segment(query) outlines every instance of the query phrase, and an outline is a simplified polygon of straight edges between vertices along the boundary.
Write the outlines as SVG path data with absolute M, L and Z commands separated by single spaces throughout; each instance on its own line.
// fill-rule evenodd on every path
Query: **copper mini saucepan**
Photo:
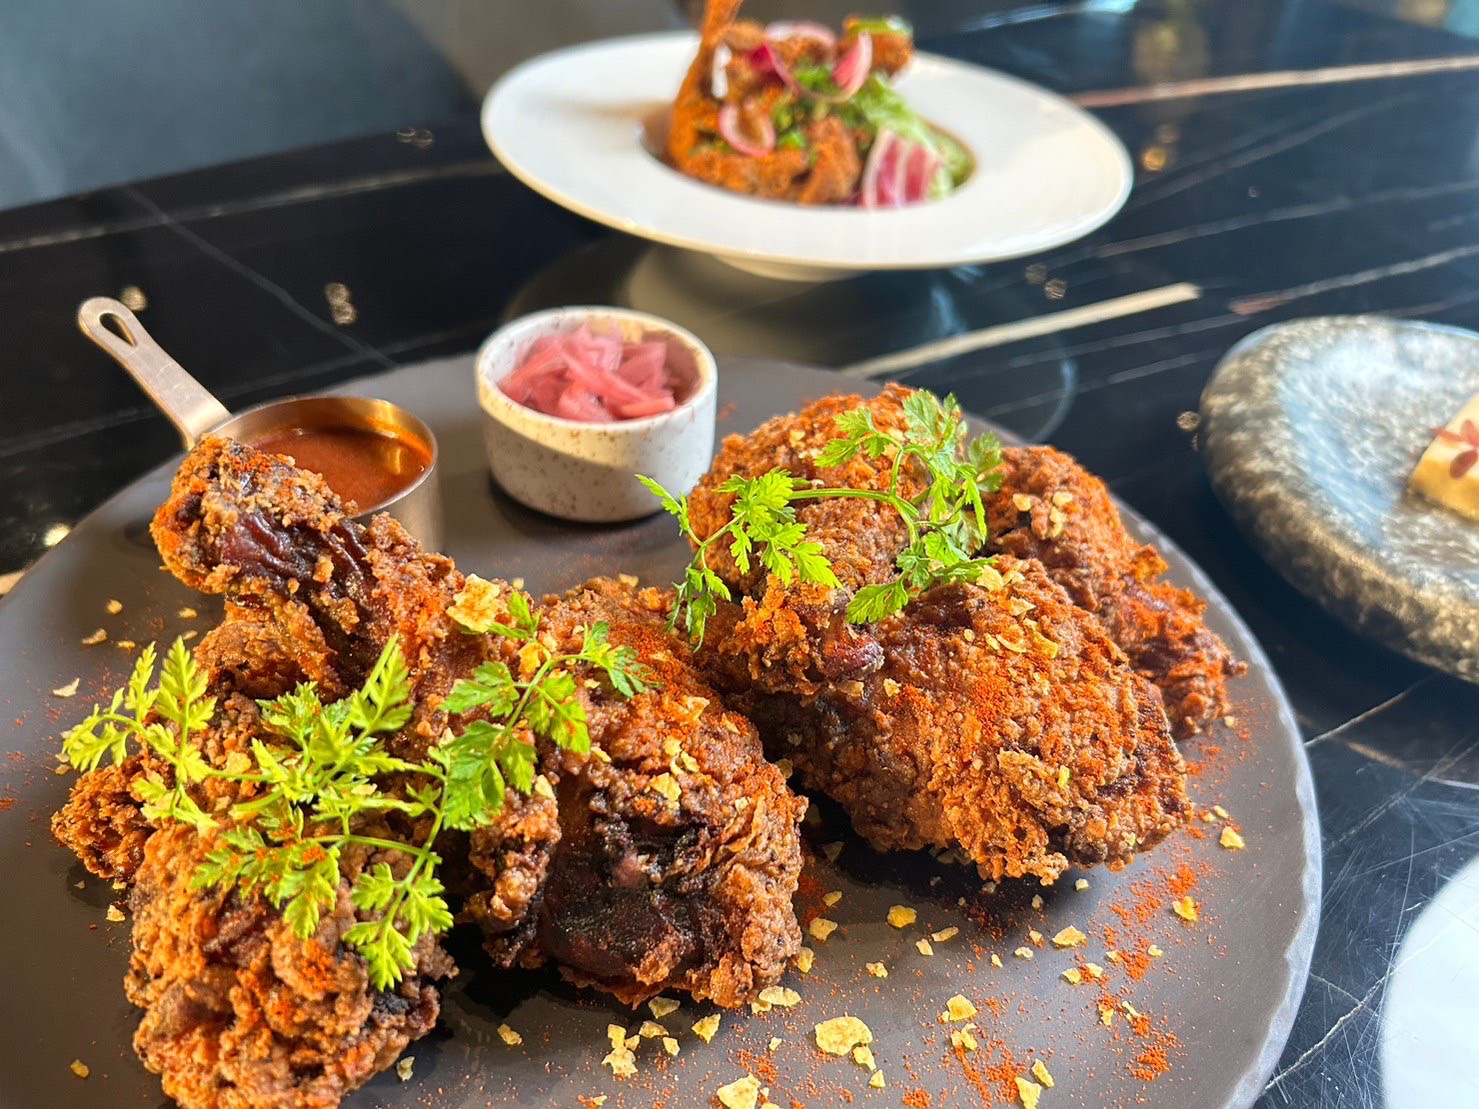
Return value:
M 318 395 L 272 400 L 233 415 L 149 336 L 132 311 L 119 301 L 98 296 L 83 303 L 77 312 L 80 330 L 124 367 L 178 429 L 187 449 L 206 434 L 229 437 L 245 444 L 292 455 L 299 448 L 309 469 L 310 454 L 329 449 L 347 458 L 344 445 L 368 442 L 374 449 L 361 452 L 357 465 L 379 467 L 379 472 L 339 476 L 347 489 L 352 479 L 380 488 L 374 504 L 356 504 L 362 520 L 377 512 L 388 512 L 429 549 L 441 548 L 442 508 L 436 476 L 437 444 L 434 435 L 422 421 L 403 408 L 383 400 L 350 396 Z M 336 474 L 326 473 L 326 481 L 334 489 Z

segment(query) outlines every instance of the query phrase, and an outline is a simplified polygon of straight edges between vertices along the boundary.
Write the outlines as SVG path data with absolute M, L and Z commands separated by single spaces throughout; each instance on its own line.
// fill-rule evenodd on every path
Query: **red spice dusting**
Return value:
M 910 1109 L 927 1109 L 931 1104 L 931 1097 L 922 1087 L 906 1092 L 902 1100 L 904 1105 Z
M 739 1064 L 758 1078 L 766 1085 L 774 1084 L 778 1079 L 778 1071 L 774 1062 L 768 1055 L 761 1054 L 741 1049 L 736 1054 Z
M 1170 1065 L 1165 1047 L 1157 1044 L 1142 1051 L 1129 1067 L 1131 1074 L 1143 1081 L 1149 1082 L 1170 1070 Z

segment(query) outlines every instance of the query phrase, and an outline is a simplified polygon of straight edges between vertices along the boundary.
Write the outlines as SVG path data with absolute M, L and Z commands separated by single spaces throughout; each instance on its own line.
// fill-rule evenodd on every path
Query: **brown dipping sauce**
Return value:
M 410 488 L 429 468 L 433 459 L 427 447 L 416 439 L 388 430 L 358 427 L 286 427 L 267 430 L 247 438 L 249 445 L 264 452 L 287 455 L 301 468 L 317 472 L 341 499 L 352 502 L 362 511 L 372 509 Z

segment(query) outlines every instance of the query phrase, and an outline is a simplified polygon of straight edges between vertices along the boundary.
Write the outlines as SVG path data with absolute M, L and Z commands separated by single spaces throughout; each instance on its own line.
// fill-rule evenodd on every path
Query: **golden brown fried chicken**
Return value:
M 664 627 L 672 595 L 599 578 L 561 597 L 545 598 L 542 625 L 564 651 L 577 650 L 586 627 L 607 622 L 612 644 L 632 648 L 654 673 L 655 687 L 628 700 L 616 696 L 607 686 L 591 680 L 581 691 L 594 750 L 590 756 L 555 751 L 544 762 L 557 799 L 561 833 L 539 901 L 536 929 L 520 950 L 494 940 L 494 955 L 532 965 L 554 960 L 569 980 L 604 989 L 632 1006 L 671 988 L 729 1007 L 739 1006 L 779 979 L 801 942 L 792 902 L 801 866 L 799 822 L 806 803 L 789 790 L 780 771 L 765 761 L 755 729 L 742 715 L 728 710 L 688 661 L 688 647 Z
M 693 709 L 704 690 L 696 674 L 668 654 L 670 665 L 651 659 L 665 686 L 625 703 L 601 683 L 582 689 L 595 742 L 611 760 L 565 754 L 542 742 L 543 765 L 554 794 L 509 792 L 495 821 L 471 834 L 471 844 L 438 843 L 443 855 L 462 854 L 469 864 L 458 885 L 468 899 L 463 914 L 481 925 L 499 959 L 559 962 L 571 977 L 603 988 L 632 1003 L 672 987 L 737 1006 L 774 980 L 800 938 L 789 903 L 799 865 L 798 802 L 764 760 L 748 724 L 715 705 L 707 717 Z M 468 635 L 448 614 L 465 582 L 448 559 L 426 553 L 387 516 L 364 528 L 345 517 L 339 503 L 316 478 L 245 447 L 208 439 L 193 451 L 156 519 L 156 538 L 168 564 L 184 581 L 259 606 L 319 652 L 327 646 L 340 682 L 356 685 L 392 633 L 399 635 L 411 672 L 416 710 L 409 725 L 386 743 L 391 752 L 415 759 L 449 727 L 465 727 L 470 717 L 449 718 L 440 705 L 454 682 L 493 658 L 517 668 L 516 644 L 498 635 Z M 609 617 L 615 642 L 638 646 L 644 658 L 672 647 L 657 616 L 608 582 L 549 605 L 544 617 L 565 648 L 579 647 L 579 628 Z M 663 754 L 670 741 L 687 744 L 701 768 L 686 801 L 674 802 L 648 787 L 676 756 Z M 740 795 L 760 802 L 751 814 L 729 810 Z M 737 886 L 751 894 L 741 909 L 732 904 Z M 511 589 L 496 583 L 491 592 L 507 601 Z
M 1201 620 L 1205 603 L 1190 592 L 1159 580 L 1168 567 L 1153 546 L 1139 543 L 1128 534 L 1104 483 L 1066 454 L 1045 446 L 1007 448 L 1003 453 L 1005 478 L 1000 492 L 990 499 L 988 549 L 1039 560 L 1076 603 L 1099 617 L 1138 671 L 1161 689 L 1168 714 L 1179 737 L 1193 734 L 1209 721 L 1228 713 L 1226 680 L 1247 670 Z
M 403 865 L 405 856 L 367 857 L 361 848 L 346 852 L 337 907 L 323 916 L 313 938 L 300 940 L 262 898 L 193 889 L 190 879 L 211 845 L 187 826 L 175 824 L 150 837 L 132 895 L 134 949 L 125 986 L 129 999 L 145 1011 L 133 1042 L 146 1067 L 161 1076 L 165 1093 L 187 1109 L 305 1109 L 338 1106 L 342 1097 L 391 1065 L 410 1042 L 426 1034 L 436 1022 L 440 1003 L 432 981 L 455 973 L 450 960 L 428 933 L 414 949 L 415 967 L 396 987 L 382 992 L 371 987 L 363 960 L 340 945 L 340 938 L 356 919 L 347 884 L 362 867 L 381 860 Z
M 1133 671 L 1096 616 L 1075 605 L 1037 562 L 1000 559 L 1007 584 L 998 590 L 990 573 L 978 585 L 939 587 L 911 601 L 902 613 L 871 626 L 847 624 L 845 610 L 856 589 L 890 579 L 908 534 L 895 509 L 868 499 L 822 498 L 798 503 L 796 515 L 833 565 L 840 587 L 783 583 L 760 570 L 741 574 L 723 543 L 709 549 L 709 563 L 739 597 L 713 618 L 699 659 L 712 681 L 754 717 L 773 757 L 791 757 L 806 784 L 841 801 L 862 833 L 880 847 L 957 846 L 989 876 L 1033 874 L 1050 881 L 1068 865 L 1120 864 L 1163 838 L 1185 810 L 1184 775 L 1156 689 Z M 815 462 L 843 413 L 866 405 L 877 428 L 899 437 L 907 431 L 902 404 L 910 390 L 892 385 L 876 398 L 830 397 L 762 425 L 752 436 L 730 437 L 690 498 L 690 521 L 700 541 L 728 523 L 732 496 L 717 491 L 732 474 L 753 478 L 779 467 L 810 483 L 859 489 L 886 490 L 894 458 L 860 455 L 824 471 Z M 911 500 L 923 493 L 926 474 L 911 461 L 900 469 L 900 493 Z
M 805 785 L 838 800 L 862 835 L 880 849 L 954 848 L 989 878 L 1032 876 L 1051 883 L 1069 866 L 1120 868 L 1165 837 L 1187 812 L 1183 770 L 1154 687 L 1134 674 L 1098 622 L 1077 608 L 1035 563 L 1001 558 L 1002 586 L 959 585 L 934 588 L 873 629 L 885 660 L 879 670 L 808 695 L 750 692 L 737 698 L 765 733 L 772 754 L 793 760 Z

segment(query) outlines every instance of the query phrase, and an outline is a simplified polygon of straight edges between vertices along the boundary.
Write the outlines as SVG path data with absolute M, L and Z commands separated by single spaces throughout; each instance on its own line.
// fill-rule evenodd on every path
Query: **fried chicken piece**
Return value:
M 822 498 L 797 503 L 796 515 L 833 565 L 839 588 L 781 581 L 758 566 L 742 574 L 722 542 L 708 549 L 707 559 L 738 599 L 712 616 L 699 659 L 707 676 L 757 722 L 771 756 L 792 758 L 806 786 L 828 793 L 848 810 L 860 832 L 882 849 L 956 846 L 990 876 L 1033 874 L 1049 882 L 1068 865 L 1124 865 L 1135 851 L 1160 841 L 1186 808 L 1183 772 L 1156 688 L 1135 673 L 1096 616 L 1075 605 L 1038 562 L 1001 558 L 1002 590 L 990 573 L 976 586 L 937 587 L 882 623 L 858 626 L 846 622 L 847 603 L 859 588 L 891 579 L 908 532 L 894 508 L 866 498 Z M 712 468 L 689 497 L 689 519 L 700 542 L 728 525 L 733 496 L 718 491 L 733 474 L 753 478 L 779 467 L 808 483 L 868 490 L 887 490 L 895 459 L 862 454 L 823 471 L 815 460 L 837 433 L 836 416 L 866 406 L 876 428 L 899 437 L 906 433 L 905 387 L 891 386 L 871 400 L 833 395 L 725 442 Z M 899 492 L 911 500 L 923 493 L 927 474 L 912 459 L 899 469 Z
M 190 879 L 211 845 L 185 825 L 171 825 L 150 838 L 132 895 L 134 949 L 125 986 L 130 1001 L 145 1010 L 133 1044 L 148 1069 L 160 1075 L 165 1093 L 187 1109 L 300 1109 L 337 1106 L 343 1096 L 391 1065 L 409 1043 L 430 1031 L 439 1015 L 438 995 L 432 981 L 455 973 L 451 961 L 428 934 L 414 948 L 415 967 L 393 990 L 379 991 L 370 986 L 364 962 L 341 945 L 340 938 L 357 919 L 347 891 L 355 873 L 378 860 L 404 866 L 406 857 L 387 853 L 372 858 L 357 848 L 346 852 L 341 864 L 345 874 L 334 911 L 325 913 L 314 936 L 304 941 L 293 935 L 279 913 L 257 897 L 192 889 Z
M 717 106 L 710 87 L 715 53 L 735 23 L 742 0 L 707 0 L 700 30 L 699 48 L 686 73 L 675 100 L 666 149 L 669 162 L 685 173 L 688 161 L 708 137 L 715 134 Z
M 490 947 L 497 958 L 532 965 L 554 960 L 568 980 L 598 987 L 633 1005 L 675 988 L 726 1007 L 740 1006 L 779 979 L 801 942 L 792 902 L 801 867 L 799 824 L 806 803 L 791 792 L 778 769 L 765 761 L 753 724 L 725 706 L 688 661 L 688 647 L 664 627 L 672 595 L 599 578 L 565 595 L 544 599 L 542 626 L 564 652 L 578 649 L 585 628 L 605 621 L 613 644 L 633 648 L 654 673 L 654 688 L 624 700 L 603 683 L 587 680 L 580 690 L 596 755 L 552 751 L 545 767 L 557 795 L 561 833 L 539 904 L 537 930 L 516 950 L 496 937 Z
M 1205 603 L 1188 591 L 1159 580 L 1168 567 L 1153 546 L 1136 542 L 1128 533 L 1104 483 L 1065 454 L 1045 445 L 1004 449 L 1004 481 L 1000 492 L 989 500 L 989 550 L 1039 560 L 1079 606 L 1097 614 L 1140 673 L 1161 688 L 1167 712 L 1179 737 L 1187 737 L 1229 710 L 1226 681 L 1247 669 L 1202 621 Z
M 289 690 L 300 681 L 316 680 L 327 699 L 336 699 L 346 692 L 325 664 L 324 652 L 300 641 L 289 639 L 269 614 L 249 607 L 229 606 L 223 623 L 205 634 L 192 654 L 212 694 L 221 701 L 223 721 L 234 721 L 244 713 L 255 723 L 254 699 L 271 699 Z M 148 752 L 130 754 L 120 765 L 106 764 L 78 776 L 63 807 L 51 817 L 53 836 L 76 855 L 90 873 L 109 880 L 131 882 L 143 856 L 144 846 L 155 826 L 143 816 L 137 783 L 146 773 L 165 781 L 169 777 L 168 766 Z M 232 744 L 222 742 L 220 729 L 208 734 L 208 758 L 219 767 Z M 233 747 L 249 751 L 249 738 L 241 738 Z M 240 729 L 232 727 L 226 733 L 240 735 Z
M 913 33 L 897 25 L 897 30 L 886 30 L 873 29 L 868 32 L 872 40 L 873 69 L 892 76 L 906 67 L 914 57 Z M 845 53 L 855 43 L 860 23 L 878 23 L 877 18 L 851 15 L 843 20 L 843 34 L 838 46 L 839 53 Z
M 826 498 L 798 503 L 796 517 L 830 560 L 841 588 L 831 591 L 809 583 L 783 587 L 769 580 L 757 559 L 748 574 L 741 573 L 723 542 L 708 549 L 708 564 L 744 601 L 743 615 L 710 651 L 706 665 L 728 668 L 737 680 L 776 692 L 818 693 L 835 681 L 865 675 L 883 663 L 882 649 L 870 629 L 846 623 L 845 608 L 857 588 L 891 578 L 896 557 L 907 543 L 907 528 L 892 508 L 873 500 Z M 807 482 L 859 489 L 886 490 L 889 483 L 889 463 L 861 454 L 846 464 L 823 470 L 815 462 L 824 444 L 837 437 L 836 416 L 866 406 L 879 430 L 901 436 L 906 430 L 902 404 L 910 389 L 892 384 L 872 400 L 836 394 L 808 404 L 801 412 L 772 418 L 750 434 L 727 436 L 711 468 L 689 495 L 690 522 L 700 541 L 728 525 L 734 497 L 718 490 L 732 476 L 756 478 L 778 467 Z M 918 468 L 904 467 L 899 490 L 907 498 L 917 497 L 926 487 Z
M 984 878 L 1033 876 L 1050 884 L 1069 866 L 1121 868 L 1164 838 L 1188 811 L 1182 760 L 1173 744 L 1156 689 L 1129 669 L 1123 656 L 1095 619 L 1076 607 L 1035 562 L 1001 558 L 1002 586 L 958 585 L 934 588 L 873 629 L 884 654 L 882 667 L 860 678 L 836 683 L 815 695 L 746 692 L 737 698 L 759 725 L 773 756 L 793 759 L 805 788 L 821 791 L 843 805 L 858 832 L 880 850 L 951 848 L 973 861 Z
M 673 693 L 647 694 L 626 705 L 605 689 L 583 689 L 598 742 L 613 760 L 583 759 L 540 743 L 552 795 L 509 791 L 494 823 L 473 833 L 468 844 L 438 841 L 444 858 L 460 850 L 468 860 L 456 884 L 500 959 L 568 961 L 571 976 L 635 1001 L 673 987 L 736 1005 L 776 978 L 789 938 L 799 939 L 789 905 L 790 887 L 779 881 L 786 920 L 776 923 L 773 891 L 757 887 L 744 909 L 775 935 L 755 936 L 734 927 L 732 883 L 744 885 L 753 862 L 750 841 L 762 844 L 782 876 L 800 863 L 795 833 L 799 804 L 776 778 L 782 797 L 769 800 L 770 816 L 733 817 L 719 808 L 740 794 L 766 798 L 766 766 L 750 733 L 749 748 L 730 737 L 738 722 L 702 726 L 704 772 L 714 778 L 669 820 L 652 807 L 667 800 L 645 788 L 670 731 L 698 727 L 696 712 L 677 721 L 672 699 L 700 686 L 696 675 L 673 672 Z M 466 634 L 449 613 L 466 583 L 447 558 L 425 553 L 394 521 L 381 515 L 364 528 L 346 517 L 340 502 L 319 480 L 273 457 L 221 440 L 204 440 L 188 457 L 155 521 L 155 537 L 168 566 L 185 582 L 258 606 L 313 643 L 327 645 L 341 682 L 357 685 L 392 633 L 399 636 L 411 670 L 415 710 L 410 724 L 386 743 L 392 753 L 415 759 L 449 727 L 463 728 L 474 716 L 449 717 L 440 707 L 447 691 L 484 661 L 496 659 L 518 670 L 517 644 L 502 636 Z M 567 647 L 579 643 L 574 626 L 609 610 L 644 651 L 669 647 L 655 616 L 597 592 L 553 605 L 545 618 Z M 561 855 L 618 883 L 604 898 L 589 887 L 591 874 L 568 867 L 558 880 L 550 862 L 563 838 L 579 836 Z M 497 582 L 479 592 L 484 603 L 507 607 L 510 587 Z M 734 752 L 722 759 L 710 728 L 721 727 Z M 590 937 L 625 936 L 623 943 L 591 946 Z M 790 848 L 775 828 L 789 819 Z

